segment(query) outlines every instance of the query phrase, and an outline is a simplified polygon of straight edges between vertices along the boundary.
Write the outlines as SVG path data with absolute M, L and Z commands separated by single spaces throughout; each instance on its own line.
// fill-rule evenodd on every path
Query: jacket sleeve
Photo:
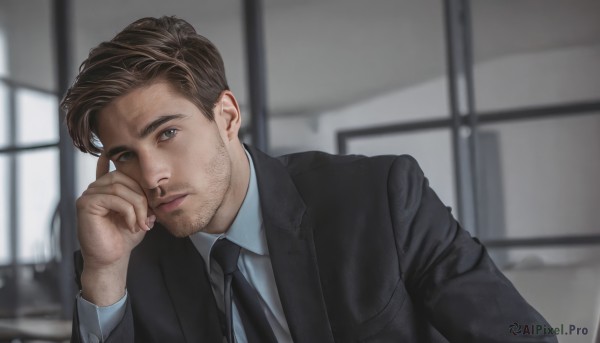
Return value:
M 526 335 L 510 329 L 512 324 L 551 328 L 546 320 L 522 297 L 511 283 L 492 262 L 483 245 L 462 228 L 432 190 L 417 163 L 411 156 L 398 156 L 393 163 L 388 180 L 389 200 L 401 272 L 415 306 L 421 308 L 437 330 L 451 342 L 557 342 L 556 336 L 539 332 Z

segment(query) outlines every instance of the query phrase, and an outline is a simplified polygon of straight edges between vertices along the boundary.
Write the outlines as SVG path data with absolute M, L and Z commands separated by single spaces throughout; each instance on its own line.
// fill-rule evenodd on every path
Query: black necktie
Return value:
M 247 281 L 237 267 L 237 262 L 240 252 L 240 247 L 234 243 L 226 239 L 219 239 L 212 248 L 211 255 L 222 268 L 224 275 L 224 309 L 226 321 L 227 339 L 229 343 L 234 343 L 233 334 L 232 311 L 231 302 L 232 294 L 242 321 L 248 342 L 249 343 L 262 343 L 277 342 L 263 310 L 258 300 L 258 294 Z

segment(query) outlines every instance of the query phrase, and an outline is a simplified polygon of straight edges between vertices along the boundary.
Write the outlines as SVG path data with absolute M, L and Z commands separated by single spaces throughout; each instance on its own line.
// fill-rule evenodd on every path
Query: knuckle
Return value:
M 145 209 L 148 205 L 148 202 L 146 197 L 142 195 L 138 195 L 140 196 L 136 197 L 137 201 L 137 205 L 140 206 Z
M 109 185 L 108 190 L 111 194 L 117 194 L 119 192 L 119 188 L 118 184 L 113 183 Z
M 110 172 L 105 175 L 105 176 L 110 183 L 112 183 L 116 182 L 116 177 L 114 171 L 112 172 Z
M 82 196 L 77 199 L 76 200 L 76 208 L 79 209 L 86 207 L 87 201 L 85 196 Z
M 128 215 L 129 215 L 135 218 L 135 209 L 133 205 L 129 203 L 127 203 L 127 211 Z

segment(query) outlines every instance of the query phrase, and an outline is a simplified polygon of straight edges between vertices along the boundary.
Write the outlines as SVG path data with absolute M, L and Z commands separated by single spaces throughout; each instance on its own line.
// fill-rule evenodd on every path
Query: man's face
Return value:
M 116 98 L 98 113 L 98 135 L 104 147 L 104 154 L 114 162 L 116 169 L 133 179 L 141 186 L 148 200 L 148 205 L 159 221 L 175 236 L 182 237 L 205 229 L 221 205 L 230 188 L 231 180 L 231 159 L 226 145 L 227 141 L 216 122 L 208 120 L 194 104 L 178 93 L 166 82 L 157 82 L 143 87 L 137 88 L 123 96 Z M 218 103 L 214 108 L 217 117 L 222 108 Z

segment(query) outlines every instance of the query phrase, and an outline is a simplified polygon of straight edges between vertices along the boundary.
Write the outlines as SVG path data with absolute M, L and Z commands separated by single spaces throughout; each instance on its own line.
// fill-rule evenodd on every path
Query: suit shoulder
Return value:
M 399 155 L 394 158 L 391 168 L 392 168 L 392 173 L 398 175 L 405 175 L 409 177 L 423 177 L 423 172 L 419 164 L 415 158 L 409 155 Z
M 296 153 L 278 157 L 278 159 L 286 168 L 291 175 L 297 175 L 302 173 L 331 168 L 340 170 L 344 169 L 363 168 L 373 167 L 386 169 L 396 165 L 399 170 L 408 171 L 413 171 L 420 170 L 416 161 L 411 155 L 380 155 L 371 157 L 362 155 L 336 155 L 318 151 L 310 151 L 308 152 Z
M 278 158 L 282 163 L 291 173 L 320 168 L 324 166 L 351 163 L 368 157 L 359 155 L 336 155 L 318 151 L 309 151 L 305 152 L 296 153 L 280 156 Z

